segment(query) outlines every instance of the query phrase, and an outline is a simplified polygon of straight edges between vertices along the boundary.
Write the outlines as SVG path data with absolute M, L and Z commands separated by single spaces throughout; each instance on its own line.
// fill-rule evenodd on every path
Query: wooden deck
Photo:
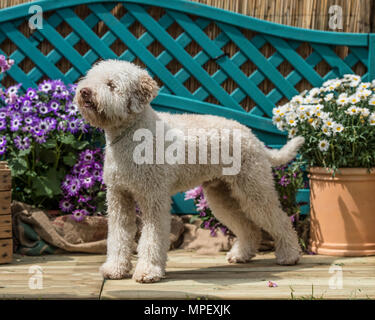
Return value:
M 224 253 L 216 256 L 205 256 L 190 252 L 177 250 L 169 253 L 169 259 L 166 279 L 156 284 L 137 284 L 132 279 L 120 280 L 103 280 L 97 269 L 106 257 L 102 255 L 85 255 L 81 254 L 53 255 L 39 257 L 15 256 L 12 264 L 0 265 L 0 298 L 38 299 L 195 299 L 199 297 L 211 299 L 369 299 L 375 299 L 375 257 L 357 258 L 342 258 L 322 256 L 304 256 L 298 266 L 280 266 L 276 264 L 273 253 L 259 254 L 251 264 L 231 265 L 226 263 Z M 42 289 L 29 289 L 29 282 L 34 273 L 29 273 L 31 266 L 39 266 L 43 273 Z M 340 277 L 340 268 L 342 268 L 342 289 L 339 282 L 331 281 L 331 285 L 339 288 L 330 288 L 330 277 L 335 276 Z M 268 287 L 268 280 L 276 283 L 278 287 Z

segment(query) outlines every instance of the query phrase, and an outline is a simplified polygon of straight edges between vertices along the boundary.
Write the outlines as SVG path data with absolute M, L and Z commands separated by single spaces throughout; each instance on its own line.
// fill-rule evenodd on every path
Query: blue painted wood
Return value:
M 362 78 L 367 81 L 375 79 L 375 35 L 315 31 L 290 27 L 264 21 L 185 0 L 123 0 L 117 1 L 83 0 L 71 0 L 59 1 L 45 0 L 31 3 L 42 6 L 44 12 L 55 11 L 44 22 L 44 28 L 36 31 L 28 38 L 17 29 L 28 17 L 29 3 L 0 10 L 0 44 L 8 38 L 18 47 L 9 57 L 15 60 L 15 65 L 7 72 L 15 81 L 23 83 L 23 89 L 35 86 L 42 77 L 59 78 L 66 82 L 76 82 L 97 59 L 115 58 L 132 61 L 137 58 L 143 61 L 152 75 L 158 77 L 162 83 L 160 94 L 152 103 L 157 110 L 179 113 L 188 112 L 218 115 L 234 119 L 252 128 L 255 134 L 268 145 L 280 148 L 286 141 L 286 134 L 277 130 L 271 123 L 272 108 L 284 97 L 289 99 L 298 92 L 294 87 L 305 78 L 313 86 L 320 86 L 323 81 L 352 72 L 352 68 L 360 61 L 368 69 Z M 174 197 L 174 211 L 195 212 L 192 202 L 185 202 L 182 194 Z M 308 42 L 314 51 L 304 60 L 296 51 L 302 42 Z M 92 12 L 83 20 L 76 15 L 74 7 L 87 4 Z M 150 5 L 165 8 L 165 13 L 157 20 L 153 19 L 147 10 Z M 118 56 L 110 47 L 118 38 L 129 48 Z M 213 22 L 221 30 L 215 39 L 210 39 L 204 29 Z M 111 11 L 119 2 L 129 11 L 119 19 L 115 18 Z M 138 21 L 146 30 L 138 39 L 130 32 L 130 27 Z M 38 46 L 45 38 L 55 47 L 45 56 L 41 53 Z M 64 21 L 74 30 L 63 38 L 55 29 Z M 82 56 L 73 48 L 83 38 L 91 48 Z M 166 31 L 174 23 L 179 24 L 183 31 L 175 40 Z M 249 60 L 258 68 L 251 74 L 245 76 L 240 67 Z M 65 74 L 55 66 L 63 57 L 73 65 Z M 110 29 L 100 37 L 91 29 L 101 21 Z M 314 69 L 323 60 L 333 69 L 321 76 Z M 257 105 L 249 112 L 245 112 L 240 105 L 249 96 Z M 334 51 L 334 46 L 348 46 L 349 54 L 342 60 Z M 265 80 L 271 81 L 276 87 L 266 94 L 257 87 Z M 286 60 L 294 69 L 285 77 L 277 69 Z M 267 59 L 260 51 L 268 42 L 277 50 Z M 158 56 L 154 56 L 148 49 L 157 40 L 164 48 Z M 20 65 L 26 57 L 36 64 L 29 72 L 25 73 Z M 193 76 L 200 86 L 191 93 L 184 84 Z M 166 66 L 173 60 L 179 61 L 182 67 L 173 75 Z M 226 55 L 225 46 L 232 41 L 239 49 L 231 56 Z M 221 85 L 230 79 L 238 86 L 231 92 L 226 92 Z M 297 201 L 309 202 L 309 190 L 299 190 Z M 204 66 L 211 61 L 220 67 L 210 76 Z M 187 51 L 187 47 L 194 42 L 201 48 L 193 57 Z M 247 39 L 242 32 L 243 28 L 258 33 L 253 38 Z M 211 96 L 217 99 L 218 105 L 204 101 Z M 308 213 L 308 205 L 301 208 L 302 213 Z M 194 15 L 198 18 L 193 20 L 190 15 Z

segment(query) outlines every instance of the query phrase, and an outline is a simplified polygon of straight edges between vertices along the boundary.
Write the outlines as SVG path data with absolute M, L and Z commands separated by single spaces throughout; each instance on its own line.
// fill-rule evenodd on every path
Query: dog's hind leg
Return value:
M 170 209 L 171 199 L 169 195 L 164 196 L 160 193 L 157 198 L 153 200 L 149 198 L 139 201 L 140 209 L 142 213 L 142 221 L 143 225 L 138 246 L 138 261 L 133 276 L 134 280 L 141 283 L 156 282 L 160 280 L 164 276 L 167 258 L 167 251 L 169 250 L 170 242 L 169 237 L 170 235 L 171 219 Z
M 261 231 L 246 215 L 240 208 L 238 202 L 230 196 L 231 192 L 227 184 L 216 179 L 215 181 L 206 183 L 203 186 L 205 195 L 207 199 L 208 203 L 216 218 L 227 227 L 236 235 L 237 239 L 232 248 L 227 254 L 227 260 L 231 263 L 243 263 L 251 260 L 251 258 L 255 256 L 261 239 Z
M 129 276 L 129 272 L 132 268 L 131 261 L 132 248 L 136 231 L 136 224 L 135 203 L 133 197 L 128 193 L 108 186 L 107 193 L 108 215 L 108 228 L 107 251 L 107 258 L 105 263 L 101 266 L 100 270 L 104 278 L 113 279 L 121 279 Z
M 290 219 L 287 215 L 281 208 L 278 197 L 271 174 L 267 178 L 267 174 L 264 170 L 261 176 L 257 177 L 237 177 L 236 186 L 233 186 L 233 196 L 238 200 L 243 211 L 249 214 L 252 221 L 257 225 L 269 233 L 275 239 L 275 254 L 278 263 L 282 265 L 292 265 L 297 263 L 300 257 L 300 249 L 297 235 L 293 227 Z

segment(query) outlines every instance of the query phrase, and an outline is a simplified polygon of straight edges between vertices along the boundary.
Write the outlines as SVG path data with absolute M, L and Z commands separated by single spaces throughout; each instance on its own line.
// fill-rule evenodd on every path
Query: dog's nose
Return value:
M 86 98 L 90 98 L 92 93 L 91 89 L 86 87 L 84 89 L 83 87 L 80 91 L 81 96 L 85 99 Z

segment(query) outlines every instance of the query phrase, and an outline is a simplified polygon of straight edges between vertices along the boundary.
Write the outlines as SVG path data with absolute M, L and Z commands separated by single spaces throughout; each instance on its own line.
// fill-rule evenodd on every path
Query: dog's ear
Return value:
M 155 80 L 154 80 L 147 74 L 142 74 L 139 78 L 137 83 L 133 94 L 134 98 L 132 102 L 129 107 L 130 111 L 133 112 L 138 113 L 142 111 L 145 105 L 149 103 L 157 96 L 159 88 Z

